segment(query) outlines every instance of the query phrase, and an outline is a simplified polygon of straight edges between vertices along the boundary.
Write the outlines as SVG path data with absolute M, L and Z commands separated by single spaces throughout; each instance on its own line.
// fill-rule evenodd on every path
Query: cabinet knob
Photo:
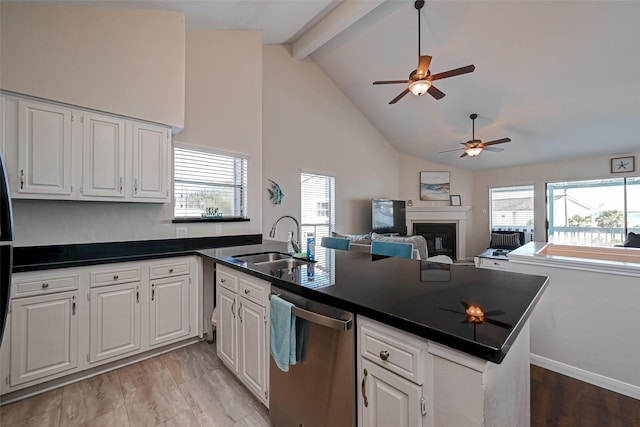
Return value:
M 173 273 L 174 269 L 172 268 L 170 268 L 169 271 L 169 273 Z
M 226 279 L 222 278 L 220 280 L 221 283 L 226 283 Z
M 119 278 L 119 276 L 118 275 L 114 275 L 113 278 L 113 280 L 118 280 Z
M 385 350 L 381 351 L 380 350 L 379 356 L 381 360 L 386 361 L 388 360 L 389 356 L 389 352 Z
M 245 289 L 244 292 L 245 294 L 249 294 L 250 292 L 250 290 L 249 289 Z
M 42 283 L 42 288 L 45 289 L 49 287 L 49 284 L 47 283 Z

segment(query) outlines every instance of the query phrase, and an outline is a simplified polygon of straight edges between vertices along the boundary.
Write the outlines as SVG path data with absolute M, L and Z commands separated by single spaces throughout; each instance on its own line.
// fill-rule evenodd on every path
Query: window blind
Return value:
M 247 206 L 247 158 L 238 157 L 201 150 L 176 146 L 174 150 L 174 193 L 175 201 L 174 214 L 175 218 L 230 217 L 245 217 Z

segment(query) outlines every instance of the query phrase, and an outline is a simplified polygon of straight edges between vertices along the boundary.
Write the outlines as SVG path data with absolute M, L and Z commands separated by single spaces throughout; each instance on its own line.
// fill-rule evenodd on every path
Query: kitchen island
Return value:
M 376 322 L 399 336 L 405 333 L 425 343 L 426 355 L 420 362 L 424 364 L 425 380 L 421 387 L 425 407 L 419 425 L 432 426 L 529 426 L 529 342 L 528 319 L 548 283 L 546 277 L 480 269 L 469 266 L 450 265 L 398 258 L 375 258 L 365 253 L 318 248 L 317 263 L 289 269 L 274 269 L 265 264 L 259 265 L 237 260 L 234 256 L 278 250 L 277 243 L 197 251 L 202 255 L 224 266 L 269 282 L 306 298 L 354 313 L 358 324 L 359 319 Z M 362 414 L 365 396 L 358 392 L 359 413 Z M 483 314 L 467 311 L 472 306 L 482 309 Z M 362 372 L 358 372 L 358 384 L 363 384 Z M 357 353 L 358 369 L 361 364 Z

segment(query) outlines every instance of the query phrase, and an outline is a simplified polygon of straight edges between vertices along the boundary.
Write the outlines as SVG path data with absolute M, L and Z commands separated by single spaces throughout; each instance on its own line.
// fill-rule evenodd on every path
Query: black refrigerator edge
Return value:
M 11 201 L 8 183 L 4 161 L 0 152 L 0 343 L 1 345 L 9 306 L 12 266 L 12 257 L 13 229 Z

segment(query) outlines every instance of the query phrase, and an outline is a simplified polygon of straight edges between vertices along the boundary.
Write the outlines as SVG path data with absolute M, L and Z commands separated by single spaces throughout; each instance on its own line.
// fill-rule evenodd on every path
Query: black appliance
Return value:
M 12 265 L 13 222 L 12 217 L 11 201 L 8 183 L 4 161 L 0 153 L 0 317 L 0 343 L 1 345 L 7 315 L 8 313 L 11 281 Z
M 401 235 L 407 235 L 406 217 L 406 206 L 404 200 L 378 199 L 372 199 L 372 231 L 378 233 L 395 233 Z

